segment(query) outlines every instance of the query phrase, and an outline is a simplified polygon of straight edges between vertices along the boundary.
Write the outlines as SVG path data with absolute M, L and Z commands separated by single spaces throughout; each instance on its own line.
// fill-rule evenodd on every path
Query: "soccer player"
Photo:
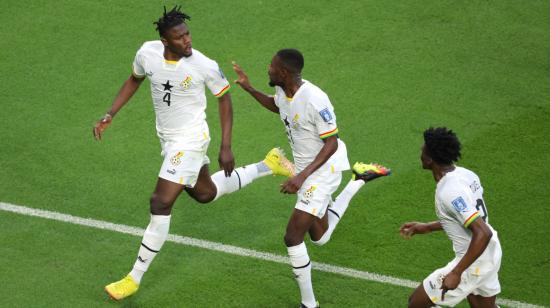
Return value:
M 272 59 L 269 69 L 270 86 L 275 87 L 275 96 L 269 96 L 255 89 L 251 84 L 247 76 L 237 64 L 233 62 L 233 67 L 238 76 L 236 82 L 265 108 L 279 115 L 286 129 L 287 137 L 292 149 L 297 174 L 281 185 L 281 193 L 297 194 L 297 201 L 289 221 L 284 239 L 301 295 L 301 307 L 318 307 L 314 294 L 311 279 L 311 264 L 304 241 L 305 234 L 309 233 L 311 239 L 314 244 L 323 245 L 329 240 L 337 224 L 344 214 L 352 197 L 366 182 L 387 174 L 391 171 L 380 165 L 358 163 L 354 165 L 352 179 L 333 203 L 331 195 L 338 187 L 342 178 L 342 171 L 350 169 L 345 144 L 338 137 L 338 131 L 334 109 L 326 93 L 309 81 L 302 79 L 301 74 L 304 64 L 304 58 L 297 49 L 282 49 L 277 52 Z
M 453 131 L 444 127 L 427 129 L 424 133 L 424 144 L 421 151 L 422 167 L 431 171 L 437 184 L 435 193 L 436 213 L 438 220 L 429 223 L 409 222 L 401 225 L 400 234 L 405 238 L 409 238 L 416 234 L 422 234 L 444 230 L 453 244 L 455 258 L 444 267 L 436 270 L 423 281 L 409 298 L 409 307 L 431 307 L 435 305 L 453 306 L 467 298 L 471 307 L 496 307 L 496 295 L 501 292 L 498 277 L 502 253 L 497 233 L 488 223 L 488 215 L 483 196 L 483 189 L 479 178 L 474 172 L 454 164 L 460 157 L 461 144 Z
M 107 114 L 95 125 L 93 132 L 96 139 L 100 140 L 103 132 L 111 123 L 116 114 L 128 101 L 137 90 L 145 78 L 149 78 L 156 119 L 156 127 L 164 158 L 158 177 L 156 187 L 150 200 L 150 223 L 145 231 L 137 259 L 130 273 L 124 278 L 105 287 L 106 292 L 114 299 L 119 300 L 134 294 L 138 289 L 142 277 L 167 238 L 173 204 L 183 190 L 200 203 L 207 203 L 243 187 L 258 178 L 270 174 L 290 176 L 292 172 L 292 165 L 278 148 L 271 150 L 265 160 L 234 170 L 234 159 L 231 149 L 232 105 L 229 91 L 229 83 L 216 63 L 197 50 L 192 48 L 190 31 L 185 21 L 190 18 L 176 6 L 167 13 L 165 8 L 163 16 L 155 23 L 161 40 L 145 42 L 136 54 L 133 64 L 132 73 L 124 83 Z M 206 154 L 210 139 L 205 112 L 206 105 L 205 86 L 218 98 L 222 135 L 219 163 L 223 171 L 217 172 L 210 177 L 208 169 L 209 160 Z

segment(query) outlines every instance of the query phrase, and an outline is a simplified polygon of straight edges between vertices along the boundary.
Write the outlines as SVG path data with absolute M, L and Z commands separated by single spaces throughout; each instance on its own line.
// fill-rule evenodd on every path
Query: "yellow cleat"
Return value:
M 360 162 L 356 162 L 351 170 L 353 171 L 352 178 L 354 180 L 362 180 L 366 182 L 370 181 L 382 176 L 387 176 L 391 174 L 391 170 L 381 165 L 373 163 L 367 164 Z
M 295 171 L 294 164 L 286 158 L 283 150 L 279 148 L 274 148 L 269 151 L 265 158 L 263 162 L 270 168 L 274 175 L 279 175 L 289 177 L 295 176 Z
M 133 279 L 130 275 L 129 275 L 118 281 L 105 286 L 105 290 L 113 300 L 120 300 L 130 296 L 137 292 L 139 285 Z

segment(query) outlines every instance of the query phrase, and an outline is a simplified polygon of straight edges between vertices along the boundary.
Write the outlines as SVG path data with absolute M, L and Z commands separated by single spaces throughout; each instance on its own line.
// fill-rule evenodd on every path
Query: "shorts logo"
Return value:
M 320 116 L 322 117 L 325 122 L 328 122 L 332 120 L 332 115 L 328 108 L 325 108 L 319 112 Z
M 192 78 L 189 74 L 180 84 L 183 88 L 185 90 L 189 88 L 191 84 Z
M 175 169 L 167 169 L 166 171 L 171 174 L 174 175 L 175 175 L 176 171 Z
M 219 68 L 219 72 L 220 76 L 224 79 L 226 79 L 226 78 L 221 68 Z
M 459 196 L 460 197 L 458 197 L 452 201 L 452 204 L 456 211 L 458 212 L 462 212 L 466 210 L 467 206 L 463 198 Z
M 185 154 L 182 152 L 178 152 L 178 153 L 170 158 L 171 164 L 175 166 L 179 165 L 181 162 L 180 158 Z
M 313 193 L 316 189 L 316 187 L 317 186 L 313 185 L 311 186 L 305 191 L 303 195 L 306 200 L 308 200 L 312 198 L 313 197 Z

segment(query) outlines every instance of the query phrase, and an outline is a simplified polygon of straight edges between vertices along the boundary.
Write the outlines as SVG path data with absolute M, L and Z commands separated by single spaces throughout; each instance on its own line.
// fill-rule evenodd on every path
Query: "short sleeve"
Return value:
M 475 220 L 480 217 L 480 214 L 476 207 L 476 203 L 472 194 L 469 190 L 462 189 L 445 190 L 441 196 L 441 200 L 447 211 L 451 216 L 456 218 L 458 222 L 459 222 L 466 228 Z
M 206 76 L 205 81 L 206 85 L 214 96 L 218 97 L 222 97 L 229 89 L 230 85 L 224 74 L 215 61 L 210 61 L 210 62 L 206 69 Z
M 330 101 L 326 95 L 317 95 L 313 96 L 310 102 L 311 107 L 310 110 L 310 119 L 316 127 L 318 135 L 322 139 L 338 134 L 338 129 L 336 123 L 336 118 L 333 107 Z
M 146 76 L 144 65 L 143 55 L 141 54 L 141 50 L 139 50 L 136 54 L 132 66 L 132 74 L 137 78 L 142 78 Z

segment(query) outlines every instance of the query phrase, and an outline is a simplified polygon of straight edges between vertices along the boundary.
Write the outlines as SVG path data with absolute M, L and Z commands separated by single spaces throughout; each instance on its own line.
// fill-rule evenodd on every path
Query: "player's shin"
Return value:
M 300 290 L 302 304 L 308 307 L 316 307 L 316 302 L 313 290 L 311 276 L 311 263 L 307 251 L 305 244 L 303 242 L 295 246 L 287 247 L 294 275 Z
M 211 177 L 217 189 L 215 200 L 224 195 L 237 191 L 246 186 L 258 178 L 271 174 L 271 170 L 262 162 L 252 164 L 242 167 L 237 168 L 232 172 L 230 177 L 226 177 L 223 171 L 219 171 L 213 174 Z
M 319 240 L 315 241 L 312 240 L 313 243 L 320 246 L 326 244 L 330 240 L 331 236 L 340 220 L 344 214 L 347 209 L 350 202 L 353 197 L 365 183 L 364 181 L 360 180 L 359 181 L 351 180 L 337 197 L 331 206 L 327 209 L 328 221 L 328 228 Z
M 163 245 L 168 235 L 171 216 L 157 215 L 151 215 L 150 223 L 144 233 L 140 249 L 139 250 L 137 259 L 132 270 L 129 274 L 134 280 L 135 282 L 139 284 L 143 275 L 147 270 L 152 261 Z

